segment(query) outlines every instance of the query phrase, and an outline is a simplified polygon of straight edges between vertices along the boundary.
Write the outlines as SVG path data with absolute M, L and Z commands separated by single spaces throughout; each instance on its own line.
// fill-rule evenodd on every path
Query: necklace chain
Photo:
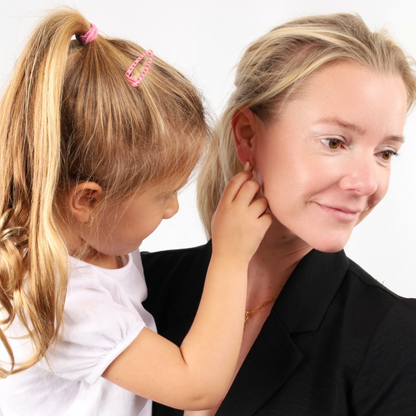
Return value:
M 245 315 L 244 322 L 248 322 L 247 321 L 251 316 L 252 315 L 256 313 L 265 306 L 274 301 L 278 298 L 276 297 L 273 298 L 268 300 L 259 306 L 255 308 L 250 311 L 245 310 Z

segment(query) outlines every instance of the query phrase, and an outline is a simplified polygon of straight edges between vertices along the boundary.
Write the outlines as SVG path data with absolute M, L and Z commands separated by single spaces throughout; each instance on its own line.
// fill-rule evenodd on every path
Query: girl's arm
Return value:
M 223 399 L 230 385 L 239 353 L 243 334 L 247 284 L 247 271 L 250 260 L 271 223 L 271 214 L 265 214 L 268 202 L 263 198 L 253 200 L 260 188 L 259 184 L 251 179 L 251 172 L 242 172 L 234 177 L 226 188 L 213 220 L 212 228 L 213 240 L 213 251 L 199 308 L 193 324 L 180 348 L 147 328 L 143 329 L 131 345 L 112 362 L 102 376 L 108 380 L 139 395 L 175 408 L 199 410 L 214 407 Z

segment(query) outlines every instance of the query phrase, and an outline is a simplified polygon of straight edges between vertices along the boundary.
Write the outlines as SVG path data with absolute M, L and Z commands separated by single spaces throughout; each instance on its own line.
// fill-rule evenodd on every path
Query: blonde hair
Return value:
M 62 218 L 61 196 L 77 183 L 91 181 L 98 183 L 106 192 L 105 204 L 114 204 L 142 189 L 167 180 L 183 185 L 195 166 L 205 146 L 207 127 L 201 97 L 189 81 L 176 70 L 155 56 L 149 70 L 137 89 L 129 84 L 124 74 L 136 58 L 144 52 L 143 48 L 129 41 L 108 38 L 101 35 L 83 47 L 73 38 L 73 34 L 85 34 L 90 28 L 90 23 L 77 11 L 66 8 L 50 12 L 37 26 L 23 52 L 0 104 L 0 284 L 1 324 L 0 337 L 10 357 L 10 369 L 0 368 L 0 379 L 23 370 L 38 362 L 57 339 L 63 320 L 63 311 L 68 281 L 67 248 L 60 229 Z M 33 355 L 26 361 L 17 365 L 10 345 L 4 332 L 17 317 L 23 323 L 34 346 Z
M 279 26 L 257 40 L 249 46 L 238 65 L 235 83 L 235 89 L 222 116 L 219 121 L 198 179 L 198 208 L 208 236 L 210 236 L 210 223 L 224 189 L 230 178 L 243 169 L 237 156 L 233 138 L 232 119 L 241 108 L 250 108 L 263 122 L 269 122 L 275 119 L 282 104 L 288 100 L 306 78 L 319 69 L 336 62 L 345 61 L 355 62 L 381 73 L 396 74 L 400 75 L 405 85 L 409 111 L 415 101 L 416 83 L 414 61 L 406 56 L 399 46 L 384 32 L 371 32 L 359 16 L 350 14 L 334 14 L 300 18 Z

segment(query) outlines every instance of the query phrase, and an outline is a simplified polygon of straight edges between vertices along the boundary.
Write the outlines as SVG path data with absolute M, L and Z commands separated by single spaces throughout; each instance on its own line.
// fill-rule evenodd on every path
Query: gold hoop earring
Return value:
M 245 164 L 244 165 L 244 171 L 248 171 L 252 172 L 253 171 L 253 167 L 248 160 L 247 160 Z
M 94 220 L 94 218 L 92 215 L 89 220 L 83 223 L 87 226 L 90 227 L 92 224 Z

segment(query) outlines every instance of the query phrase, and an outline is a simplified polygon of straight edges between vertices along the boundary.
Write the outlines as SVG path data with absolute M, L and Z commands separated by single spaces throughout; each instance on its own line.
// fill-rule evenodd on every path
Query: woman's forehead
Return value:
M 305 80 L 297 92 L 287 100 L 279 112 L 278 119 L 285 115 L 286 109 L 291 108 L 298 108 L 300 118 L 304 115 L 313 116 L 315 123 L 332 122 L 359 132 L 371 127 L 371 122 L 376 120 L 383 124 L 390 124 L 393 130 L 402 130 L 406 114 L 407 98 L 404 83 L 399 75 L 381 74 L 359 64 L 348 62 L 340 62 L 317 71 Z M 401 137 L 401 131 L 393 133 Z

